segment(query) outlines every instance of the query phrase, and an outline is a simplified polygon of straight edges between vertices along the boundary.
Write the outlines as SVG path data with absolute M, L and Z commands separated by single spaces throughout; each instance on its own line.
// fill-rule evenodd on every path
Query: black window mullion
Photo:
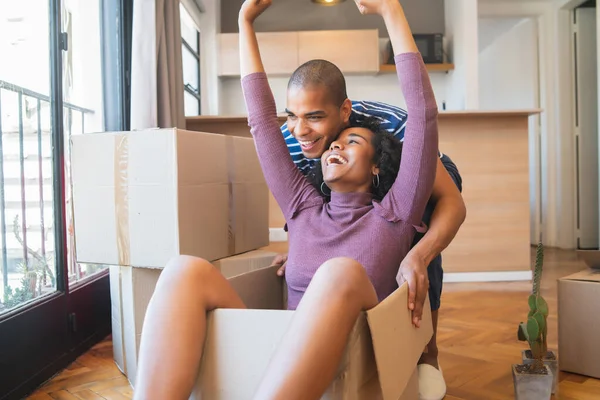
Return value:
M 65 170 L 65 163 L 63 113 L 62 68 L 62 53 L 63 49 L 61 23 L 61 0 L 49 0 L 50 22 L 50 99 L 52 138 L 53 193 L 55 249 L 56 283 L 56 289 L 60 292 L 68 293 L 68 287 L 66 227 Z

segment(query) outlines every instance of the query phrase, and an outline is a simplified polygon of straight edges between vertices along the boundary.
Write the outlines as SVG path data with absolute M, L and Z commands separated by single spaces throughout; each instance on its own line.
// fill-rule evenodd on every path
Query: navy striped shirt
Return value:
M 403 140 L 408 116 L 406 111 L 398 107 L 379 102 L 371 101 L 352 101 L 352 112 L 350 118 L 351 124 L 360 123 L 365 116 L 374 117 L 380 120 L 381 127 L 401 140 Z M 320 159 L 308 159 L 302 153 L 300 145 L 287 128 L 287 123 L 282 125 L 281 130 L 286 142 L 290 154 L 296 166 L 305 174 L 310 170 L 310 168 Z

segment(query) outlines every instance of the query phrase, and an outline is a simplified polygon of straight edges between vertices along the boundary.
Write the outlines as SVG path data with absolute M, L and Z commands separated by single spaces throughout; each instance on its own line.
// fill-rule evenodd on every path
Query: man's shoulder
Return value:
M 351 122 L 359 122 L 365 117 L 375 117 L 380 121 L 381 127 L 402 141 L 404 137 L 404 132 L 408 118 L 407 111 L 397 106 L 375 101 L 354 100 L 352 103 L 352 109 Z
M 361 113 L 369 115 L 380 116 L 386 116 L 394 118 L 403 119 L 407 119 L 407 111 L 397 106 L 381 102 L 376 101 L 364 100 L 352 100 L 352 106 L 353 112 L 357 113 Z

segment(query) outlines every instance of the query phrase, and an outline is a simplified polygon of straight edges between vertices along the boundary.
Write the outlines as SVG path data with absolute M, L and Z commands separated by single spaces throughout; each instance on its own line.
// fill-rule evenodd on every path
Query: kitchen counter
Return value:
M 203 115 L 199 116 L 186 117 L 187 129 L 199 131 L 209 128 L 213 128 L 215 124 L 219 124 L 217 129 L 222 130 L 225 124 L 232 124 L 236 125 L 242 123 L 244 127 L 247 127 L 247 117 L 243 115 L 228 116 Z M 489 110 L 471 110 L 449 111 L 439 111 L 439 119 L 443 119 L 459 117 L 516 117 L 529 116 L 538 114 L 542 111 L 538 109 L 532 109 L 530 110 L 501 110 L 497 111 Z M 250 135 L 246 128 L 243 132 L 232 132 L 227 129 L 224 131 L 214 133 L 233 134 L 243 134 L 244 137 Z M 279 114 L 278 118 L 281 123 L 284 123 L 287 117 L 285 114 Z M 207 132 L 213 132 L 213 130 L 208 129 Z
M 467 207 L 467 219 L 451 244 L 443 253 L 443 264 L 448 280 L 502 280 L 527 279 L 530 275 L 530 212 L 529 189 L 529 118 L 543 111 L 536 109 L 529 110 L 469 111 L 440 111 L 438 121 L 440 150 L 452 158 L 459 169 L 463 182 L 463 197 Z M 246 116 L 200 116 L 187 118 L 187 129 L 192 130 L 240 136 L 250 136 Z M 271 196 L 270 215 L 270 228 L 283 228 L 284 220 L 278 207 Z M 285 115 L 279 115 L 281 123 L 285 121 Z

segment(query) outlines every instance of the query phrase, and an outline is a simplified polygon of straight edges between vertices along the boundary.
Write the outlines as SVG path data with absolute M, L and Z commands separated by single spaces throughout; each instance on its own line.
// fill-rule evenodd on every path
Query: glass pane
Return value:
M 183 46 L 182 51 L 183 73 L 184 85 L 188 84 L 192 86 L 194 90 L 199 91 L 199 60 L 190 53 L 189 49 Z
M 192 19 L 192 18 L 181 2 L 180 4 L 180 11 L 181 29 L 181 33 L 182 37 L 193 50 L 197 53 L 199 49 L 198 48 L 198 42 L 197 35 L 198 31 L 195 24 Z
M 0 4 L 0 52 L 3 60 L 0 64 L 0 279 L 0 314 L 37 297 L 54 292 L 56 288 L 56 269 L 54 253 L 53 189 L 53 178 L 51 144 L 51 120 L 49 98 L 50 91 L 49 14 L 47 0 L 21 0 L 17 2 L 2 0 Z
M 186 91 L 184 93 L 184 100 L 185 116 L 195 116 L 199 115 L 199 103 L 198 99 Z
M 68 273 L 69 283 L 77 282 L 107 268 L 103 265 L 77 264 L 75 254 L 76 249 L 73 218 L 72 185 L 70 165 L 70 136 L 104 131 L 104 121 L 101 37 L 101 13 L 100 0 L 63 0 L 62 7 L 62 30 L 68 34 L 68 51 L 63 53 L 63 84 L 65 145 L 66 177 L 67 185 L 66 189 L 67 247 Z

